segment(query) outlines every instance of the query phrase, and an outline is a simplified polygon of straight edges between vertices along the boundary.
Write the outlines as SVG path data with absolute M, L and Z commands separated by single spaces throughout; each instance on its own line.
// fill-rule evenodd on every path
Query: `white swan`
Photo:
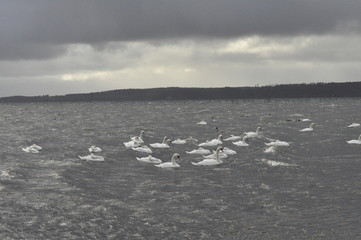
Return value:
M 138 136 L 131 137 L 131 140 L 135 142 L 144 143 L 143 138 L 144 131 L 143 130 L 139 133 L 141 134 Z
M 27 146 L 29 147 L 22 148 L 23 151 L 29 153 L 39 153 L 39 150 L 36 149 L 31 146 Z
M 154 153 L 152 151 L 148 146 L 144 145 L 143 146 L 133 147 L 131 148 L 135 151 L 142 152 L 152 154 L 150 153 Z
M 247 137 L 253 137 L 251 138 L 255 137 L 259 137 L 260 136 L 259 133 L 260 135 L 260 130 L 262 130 L 262 128 L 261 127 L 257 127 L 256 132 L 245 132 L 245 133 Z
M 265 143 L 265 145 L 270 146 L 289 146 L 289 143 L 285 141 L 276 140 L 268 143 Z
M 205 154 L 209 154 L 211 153 L 210 150 L 202 148 L 201 146 L 200 148 L 190 151 L 186 151 L 186 153 L 191 154 L 201 154 L 201 155 Z
M 174 140 L 170 143 L 174 144 L 178 144 L 179 145 L 187 143 L 186 139 L 182 139 L 178 138 Z
M 305 118 L 300 120 L 303 122 L 310 122 L 311 120 L 312 119 Z
M 215 153 L 215 158 L 207 158 L 201 161 L 196 163 L 192 162 L 193 165 L 202 166 L 218 165 L 222 163 L 223 161 L 220 159 L 219 154 L 220 151 L 223 151 L 223 149 L 222 147 L 218 147 Z
M 361 133 L 357 140 L 351 140 L 345 141 L 349 144 L 361 144 Z
M 237 152 L 229 148 L 225 147 L 223 147 L 223 153 L 227 154 L 228 155 L 233 155 L 237 153 Z
M 272 154 L 276 153 L 276 146 L 271 146 L 267 148 L 264 150 L 264 153 L 272 153 Z
M 239 136 L 231 135 L 231 136 L 223 140 L 226 141 L 235 141 L 240 139 L 243 137 Z
M 88 152 L 95 153 L 102 152 L 102 149 L 99 147 L 94 146 L 96 145 L 92 145 L 88 150 L 90 151 Z
M 92 152 L 90 155 L 84 156 L 79 156 L 80 159 L 90 161 L 104 161 L 104 157 L 96 155 L 95 156 Z
M 151 163 L 156 164 L 162 163 L 162 160 L 154 157 L 150 155 L 149 156 L 140 158 L 136 157 L 137 160 L 141 162 Z
M 196 124 L 198 125 L 206 125 L 208 123 L 204 121 L 201 121 Z
M 177 164 L 175 160 L 178 159 L 180 159 L 180 155 L 178 153 L 174 153 L 171 159 L 171 162 L 167 162 L 156 165 L 154 166 L 161 168 L 179 168 L 180 166 L 181 165 Z
M 315 130 L 313 128 L 313 127 L 315 124 L 316 123 L 311 123 L 309 127 L 307 128 L 305 128 L 298 131 L 303 132 L 307 132 Z
M 163 139 L 162 143 L 154 143 L 150 144 L 151 147 L 156 148 L 170 148 L 170 146 L 168 144 L 171 140 L 167 138 L 167 137 L 166 135 Z
M 245 141 L 249 138 L 248 137 L 247 135 L 243 137 L 242 140 L 236 142 L 232 142 L 234 145 L 243 147 L 248 146 L 250 145 Z
M 223 136 L 221 135 L 219 135 L 217 139 L 213 139 L 209 141 L 204 142 L 199 144 L 198 146 L 202 147 L 207 146 L 214 146 L 222 144 Z
M 360 124 L 358 123 L 353 123 L 349 125 L 348 124 L 347 128 L 360 127 Z

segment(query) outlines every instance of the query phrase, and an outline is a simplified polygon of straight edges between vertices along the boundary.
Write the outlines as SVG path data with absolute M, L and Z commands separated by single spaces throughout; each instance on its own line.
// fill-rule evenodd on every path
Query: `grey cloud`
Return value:
M 38 0 L 14 0 L 0 2 L 0 50 L 8 49 L 7 55 L 1 53 L 0 58 L 4 59 L 35 58 L 44 58 L 54 56 L 60 53 L 58 49 L 46 48 L 42 50 L 33 48 L 41 43 L 49 46 L 82 43 L 94 45 L 113 41 L 141 41 L 186 38 L 230 38 L 249 35 L 279 35 L 284 36 L 308 34 L 323 34 L 337 30 L 358 31 L 361 20 L 361 2 L 357 0 L 338 1 L 334 0 L 304 0 L 300 1 L 266 0 L 257 1 L 245 0 L 184 0 L 180 1 L 164 0 L 131 0 L 127 1 L 109 0 L 64 0 L 60 1 Z

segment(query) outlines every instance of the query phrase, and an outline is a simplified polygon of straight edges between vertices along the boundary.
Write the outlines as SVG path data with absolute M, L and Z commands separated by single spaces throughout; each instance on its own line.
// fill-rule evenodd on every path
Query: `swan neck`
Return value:
M 361 141 L 361 133 L 359 137 L 358 136 L 358 141 Z

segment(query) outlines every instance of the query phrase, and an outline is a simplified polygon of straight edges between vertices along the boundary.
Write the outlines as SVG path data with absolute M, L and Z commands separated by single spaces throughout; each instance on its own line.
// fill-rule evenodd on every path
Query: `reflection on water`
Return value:
M 346 128 L 353 122 L 361 122 L 360 99 L 306 99 L 302 100 L 254 101 L 200 101 L 56 103 L 0 104 L 0 162 L 0 204 L 1 210 L 0 239 L 355 239 L 360 238 L 359 222 L 361 211 L 359 202 L 361 195 L 361 170 L 360 145 L 347 144 L 346 140 L 357 139 L 361 132 L 361 128 Z M 201 167 L 190 164 L 202 160 L 202 156 L 185 153 L 199 147 L 191 142 L 181 145 L 173 145 L 168 149 L 152 149 L 154 157 L 169 161 L 173 153 L 178 152 L 182 158 L 176 162 L 182 167 L 173 170 L 159 169 L 150 164 L 137 161 L 135 157 L 144 157 L 149 155 L 124 148 L 123 142 L 145 130 L 144 140 L 146 144 L 158 142 L 166 135 L 172 139 L 193 137 L 202 142 L 213 139 L 222 134 L 225 138 L 256 130 L 259 125 L 263 128 L 262 133 L 265 137 L 288 142 L 291 146 L 279 146 L 267 152 L 264 139 L 250 139 L 248 147 L 236 146 L 230 141 L 222 144 L 238 153 L 225 158 L 222 165 Z M 88 149 L 92 144 L 103 148 L 104 162 L 89 162 L 80 160 L 78 156 L 89 155 Z M 44 148 L 39 154 L 24 153 L 20 148 L 36 143 Z M 303 121 L 306 117 L 316 124 L 313 132 L 299 132 L 311 123 Z M 196 124 L 205 120 L 205 125 Z M 217 147 L 206 147 L 212 151 Z

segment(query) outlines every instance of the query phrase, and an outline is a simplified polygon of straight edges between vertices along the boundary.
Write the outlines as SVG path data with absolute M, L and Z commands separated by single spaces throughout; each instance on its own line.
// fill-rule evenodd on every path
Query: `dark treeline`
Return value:
M 63 102 L 67 101 L 71 102 L 76 101 L 141 101 L 164 100 L 200 100 L 223 99 L 262 99 L 285 98 L 328 98 L 351 97 L 361 97 L 361 82 L 348 82 L 344 83 L 323 83 L 301 84 L 289 84 L 268 86 L 244 87 L 207 88 L 180 88 L 176 87 L 164 88 L 142 89 L 131 89 L 117 90 L 80 94 L 73 94 L 54 96 L 34 96 L 30 97 L 24 96 L 16 96 L 0 98 L 0 102 Z

